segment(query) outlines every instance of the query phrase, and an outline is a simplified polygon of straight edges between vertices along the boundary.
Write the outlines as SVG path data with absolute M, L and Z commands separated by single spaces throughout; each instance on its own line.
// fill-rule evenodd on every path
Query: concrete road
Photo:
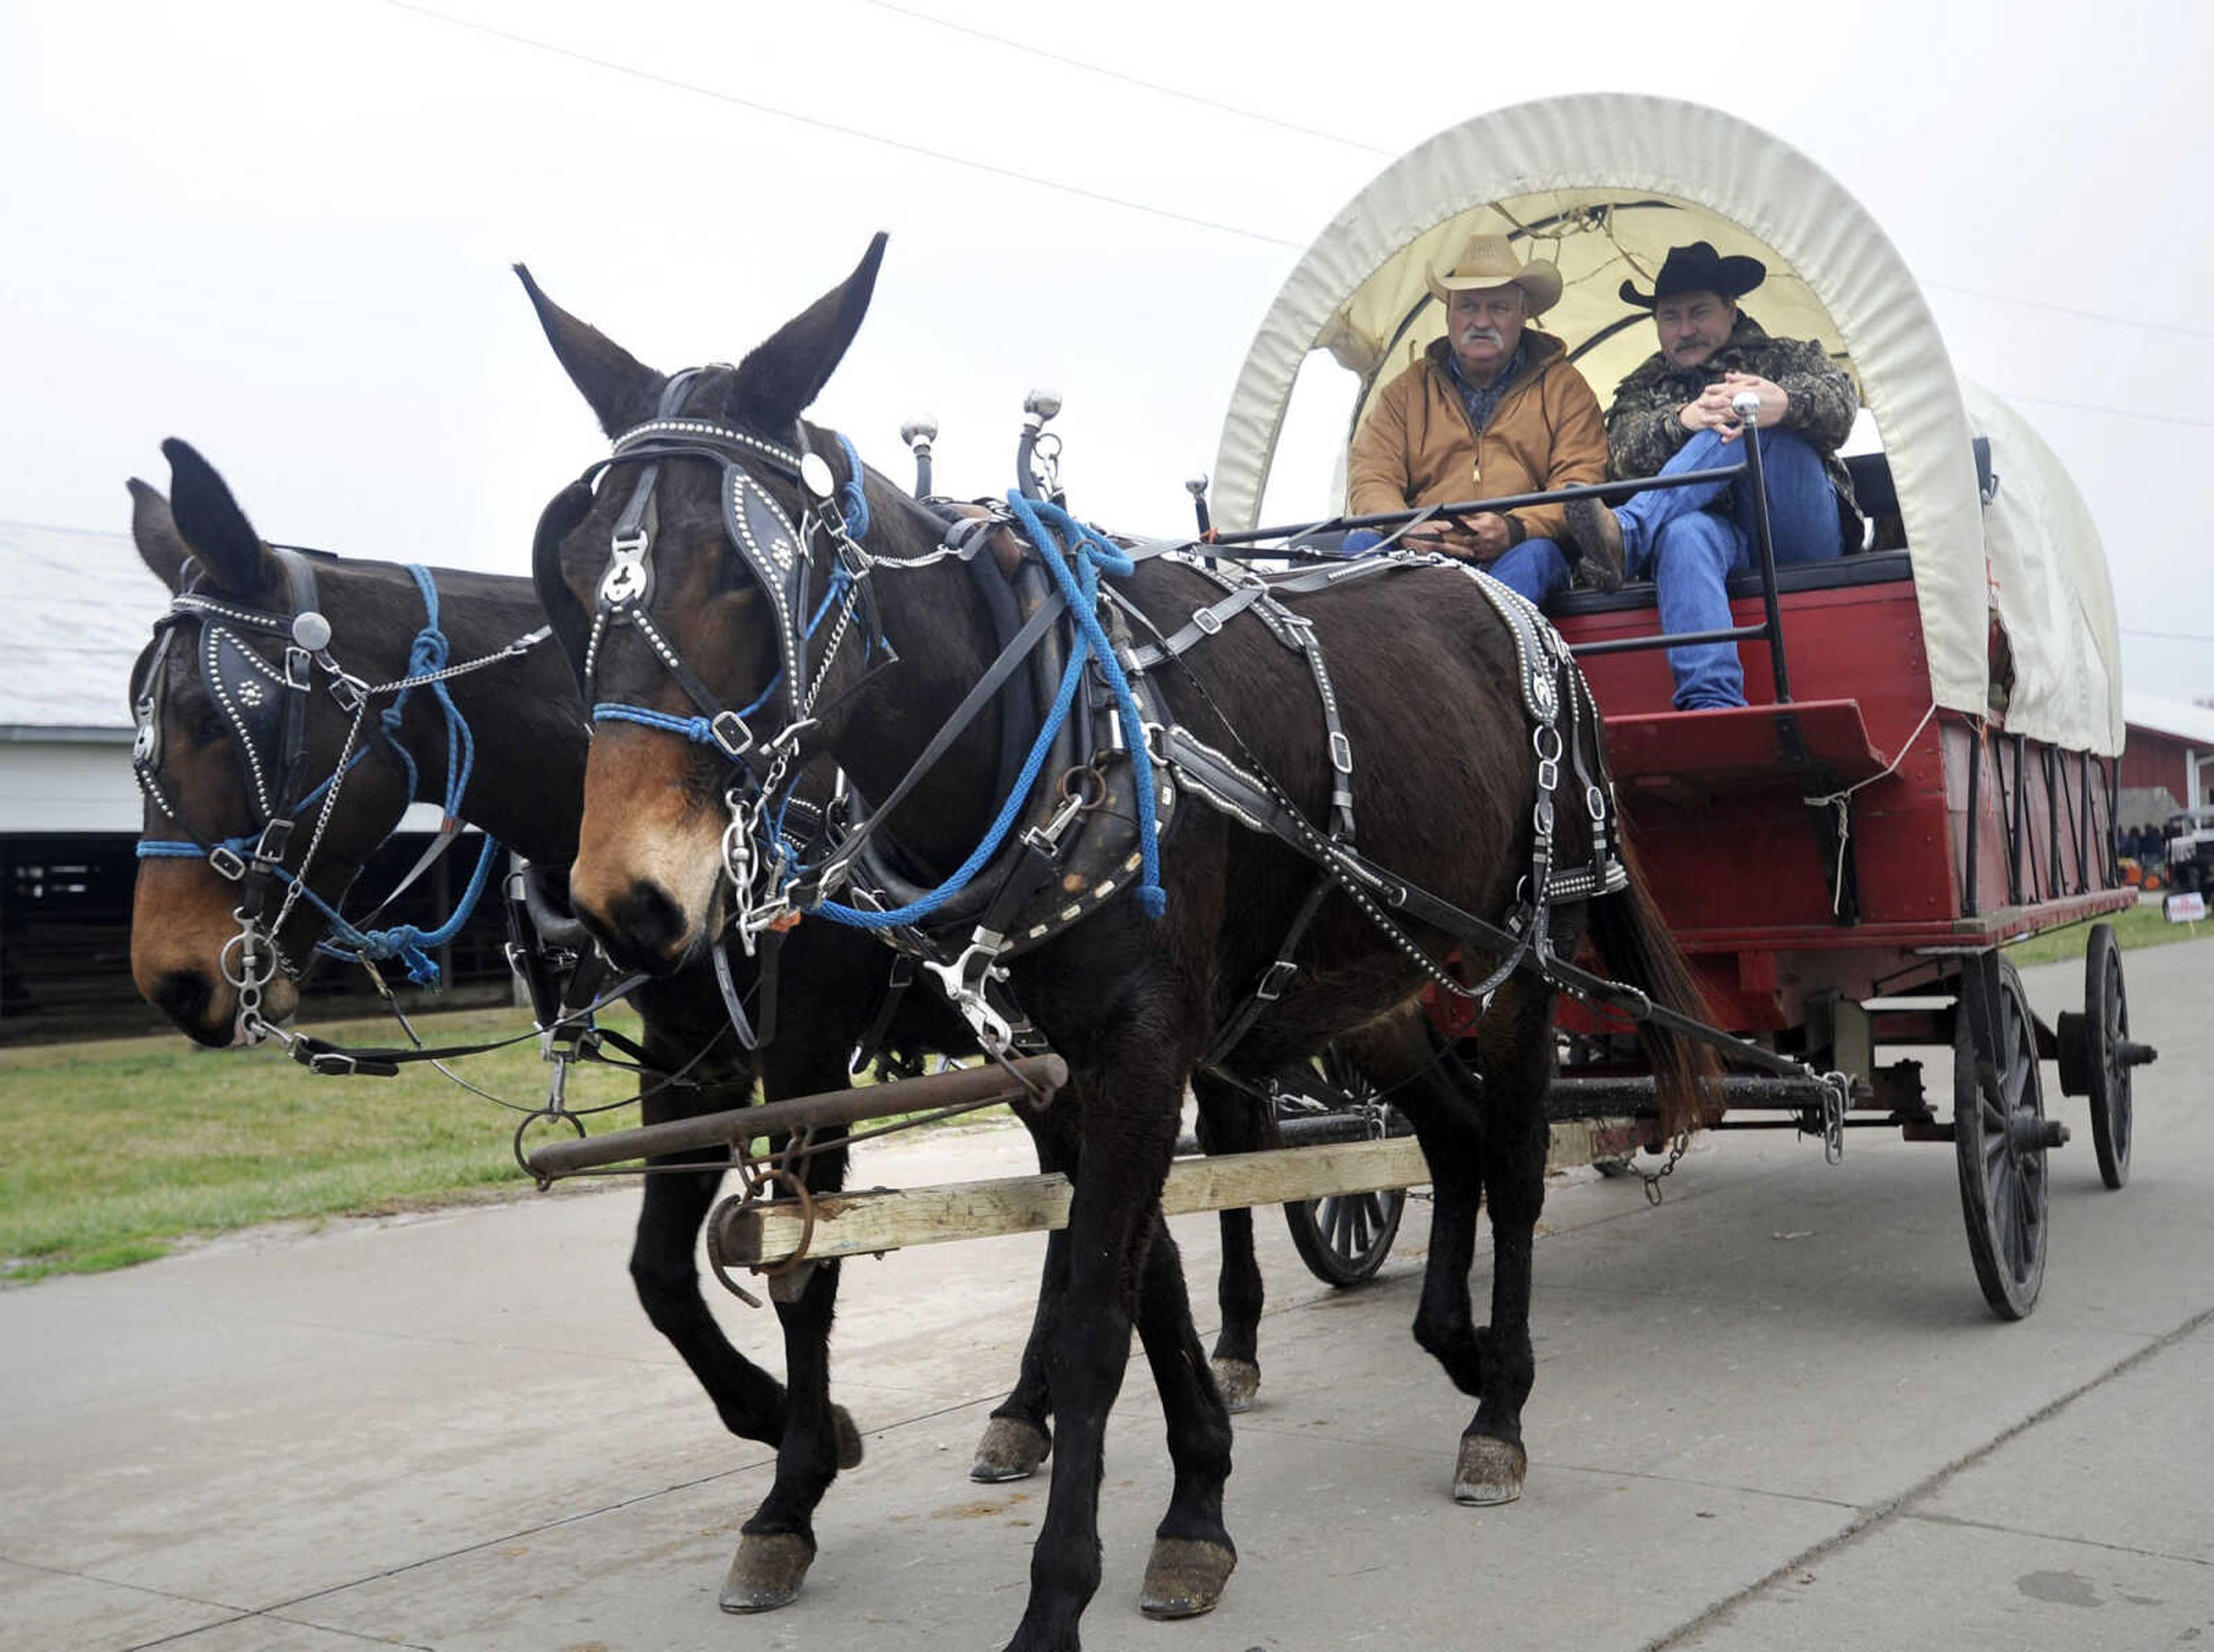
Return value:
M 1085 1627 L 1099 1652 L 1389 1647 L 2152 1649 L 2214 1638 L 2214 942 L 2129 954 L 2135 1027 L 2163 1053 L 2138 1079 L 2136 1175 L 2123 1193 L 2101 1187 L 2079 1101 L 2048 1100 L 2078 1137 L 2052 1161 L 2051 1263 L 2039 1311 L 2016 1326 L 1987 1314 L 1966 1259 L 1951 1151 L 1856 1132 L 1839 1167 L 1787 1133 L 1703 1142 L 1650 1209 L 1637 1183 L 1573 1177 L 1552 1189 L 1538 1258 L 1538 1385 L 1527 1412 L 1532 1471 L 1521 1503 L 1479 1511 L 1450 1503 L 1454 1447 L 1471 1409 L 1409 1338 L 1428 1209 L 1413 1206 L 1396 1256 L 1370 1288 L 1333 1295 L 1304 1274 L 1273 1217 L 1262 1224 L 1270 1289 L 1262 1405 L 1241 1420 L 1228 1511 L 1243 1559 L 1219 1612 L 1183 1625 L 1147 1623 L 1135 1608 L 1140 1570 L 1168 1484 L 1157 1406 L 1137 1361 L 1111 1431 L 1103 1519 L 1107 1576 Z M 836 1341 L 838 1388 L 867 1431 L 868 1462 L 835 1486 L 819 1516 L 822 1551 L 800 1604 L 764 1618 L 726 1618 L 713 1600 L 740 1522 L 766 1488 L 768 1453 L 729 1437 L 633 1303 L 623 1267 L 635 1192 L 618 1189 L 299 1234 L 260 1232 L 126 1272 L 0 1291 L 0 1647 L 333 1652 L 374 1643 L 447 1649 L 997 1648 L 1018 1617 L 1043 1485 L 972 1486 L 963 1472 L 1025 1326 L 1040 1241 L 983 1241 L 850 1264 Z M 856 1181 L 917 1184 L 1023 1167 L 1022 1137 L 1003 1131 L 866 1150 Z M 2078 966 L 2032 971 L 2030 994 L 2047 1015 L 2081 997 Z M 1211 1218 L 1177 1224 L 1202 1302 L 1216 1254 Z M 773 1319 L 727 1301 L 742 1345 L 776 1358 Z

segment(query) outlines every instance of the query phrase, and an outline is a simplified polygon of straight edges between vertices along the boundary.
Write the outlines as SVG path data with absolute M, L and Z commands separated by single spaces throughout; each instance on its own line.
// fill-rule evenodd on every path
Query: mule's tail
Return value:
M 1705 1022 L 1711 1018 L 1695 978 L 1649 893 L 1635 852 L 1626 842 L 1619 846 L 1630 881 L 1622 892 L 1591 902 L 1589 933 L 1605 967 L 1613 977 L 1641 990 L 1655 1003 L 1691 1019 Z M 1656 1100 L 1663 1129 L 1671 1137 L 1698 1127 L 1721 1109 L 1720 1063 L 1711 1046 L 1645 1021 L 1636 1027 L 1641 1048 L 1655 1080 Z

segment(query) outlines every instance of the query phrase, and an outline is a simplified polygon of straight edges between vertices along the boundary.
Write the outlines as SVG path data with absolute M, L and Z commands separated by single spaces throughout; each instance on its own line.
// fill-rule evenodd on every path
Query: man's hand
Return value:
M 1749 391 L 1759 397 L 1761 405 L 1755 422 L 1758 428 L 1764 430 L 1773 428 L 1783 419 L 1789 405 L 1789 393 L 1773 382 L 1758 375 L 1733 371 L 1725 374 L 1720 386 L 1728 399 L 1734 399 L 1738 394 Z
M 1511 533 L 1504 515 L 1487 512 L 1469 516 L 1465 531 L 1440 519 L 1425 523 L 1403 535 L 1400 543 L 1411 549 L 1440 553 L 1458 559 L 1489 563 L 1511 548 Z
M 1512 536 L 1507 518 L 1503 515 L 1486 512 L 1469 518 L 1469 538 L 1473 539 L 1473 556 L 1476 560 L 1487 563 L 1495 559 L 1511 548 Z
M 1679 417 L 1684 427 L 1693 433 L 1710 428 L 1717 431 L 1726 443 L 1734 441 L 1740 432 L 1740 422 L 1731 403 L 1738 394 L 1749 391 L 1759 398 L 1761 406 L 1754 422 L 1759 429 L 1771 429 L 1781 422 L 1789 408 L 1789 395 L 1778 385 L 1756 375 L 1730 371 L 1680 410 Z

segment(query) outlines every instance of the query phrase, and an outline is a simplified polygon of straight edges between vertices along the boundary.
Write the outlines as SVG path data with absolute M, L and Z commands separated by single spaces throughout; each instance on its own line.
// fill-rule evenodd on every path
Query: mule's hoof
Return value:
M 719 1591 L 719 1602 L 724 1611 L 734 1613 L 754 1613 L 786 1606 L 797 1598 L 815 1553 L 813 1543 L 798 1533 L 744 1533 Z
M 991 1418 L 980 1442 L 969 1475 L 974 1481 L 992 1484 L 1023 1479 L 1032 1475 L 1049 1455 L 1051 1447 L 1050 1435 L 1037 1425 L 1016 1417 L 997 1417 Z
M 1236 1562 L 1235 1551 L 1226 1545 L 1195 1539 L 1162 1538 L 1155 1540 L 1146 1571 L 1141 1602 L 1141 1611 L 1149 1617 L 1165 1619 L 1188 1618 L 1206 1613 L 1216 1606 Z
M 842 1405 L 834 1405 L 832 1410 L 836 1466 L 841 1472 L 849 1472 L 859 1466 L 864 1459 L 864 1445 L 861 1435 L 849 1411 Z
M 1491 1436 L 1471 1434 L 1461 1437 L 1453 1492 L 1456 1502 L 1471 1505 L 1499 1505 L 1516 1501 L 1521 1496 L 1527 1469 L 1527 1454 L 1520 1446 Z
M 1256 1402 L 1261 1378 L 1257 1362 L 1240 1359 L 1217 1357 L 1211 1362 L 1213 1375 L 1228 1411 L 1235 1415 L 1250 1410 Z

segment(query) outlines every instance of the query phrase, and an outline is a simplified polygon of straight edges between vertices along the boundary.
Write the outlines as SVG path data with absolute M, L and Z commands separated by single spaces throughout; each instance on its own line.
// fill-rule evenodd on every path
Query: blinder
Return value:
M 242 865 L 237 849 L 193 830 L 161 786 L 158 772 L 165 747 L 161 690 L 181 621 L 197 619 L 201 628 L 197 660 L 203 685 L 231 737 L 255 830 L 270 857 L 279 856 L 290 821 L 282 813 L 296 804 L 305 740 L 307 703 L 318 667 L 329 675 L 334 698 L 350 712 L 361 704 L 361 690 L 327 653 L 332 628 L 319 609 L 315 576 L 308 554 L 290 547 L 271 547 L 285 576 L 290 613 L 278 614 L 225 602 L 200 590 L 196 570 L 156 625 L 156 636 L 135 688 L 133 769 L 142 789 L 227 876 L 239 877 Z M 284 639 L 277 664 L 247 641 L 249 634 Z M 266 842 L 273 826 L 278 841 Z
M 553 497 L 542 511 L 535 533 L 531 569 L 534 588 L 565 656 L 584 689 L 585 651 L 592 632 L 592 621 L 561 575 L 560 544 L 588 515 L 596 497 L 589 483 L 579 479 Z

